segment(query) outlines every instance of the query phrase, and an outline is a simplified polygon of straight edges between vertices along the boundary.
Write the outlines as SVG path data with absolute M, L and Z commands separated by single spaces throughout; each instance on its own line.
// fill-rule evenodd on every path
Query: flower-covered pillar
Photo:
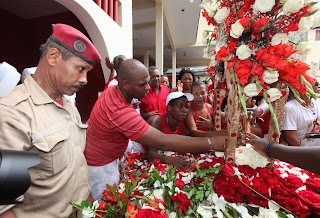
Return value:
M 240 103 L 239 102 L 238 87 L 236 82 L 235 73 L 233 68 L 226 70 L 226 79 L 228 91 L 227 110 L 226 114 L 227 122 L 227 137 L 225 147 L 225 158 L 227 162 L 233 162 L 235 159 L 235 151 L 237 143 L 237 139 L 238 131 L 240 127 L 240 116 L 242 108 Z

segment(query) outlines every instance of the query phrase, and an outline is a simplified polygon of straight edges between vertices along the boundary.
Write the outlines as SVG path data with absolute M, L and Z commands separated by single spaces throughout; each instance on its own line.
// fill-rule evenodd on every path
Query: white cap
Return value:
M 187 97 L 188 101 L 193 101 L 194 99 L 193 95 L 189 93 L 185 93 L 178 91 L 177 92 L 173 92 L 168 95 L 166 100 L 166 104 L 167 106 L 169 102 L 174 99 L 177 99 L 183 96 Z

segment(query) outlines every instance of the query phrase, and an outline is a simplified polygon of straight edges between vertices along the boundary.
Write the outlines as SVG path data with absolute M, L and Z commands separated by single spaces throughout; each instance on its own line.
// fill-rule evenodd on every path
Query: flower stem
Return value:
M 271 200 L 261 194 L 248 185 L 244 182 L 243 182 L 241 178 L 239 178 L 240 182 L 243 184 L 258 195 L 268 201 L 272 201 Z M 283 207 L 277 203 L 273 201 L 271 202 L 275 204 L 278 206 L 278 207 L 282 209 L 288 213 L 292 214 L 294 217 L 300 217 L 298 216 L 289 210 Z

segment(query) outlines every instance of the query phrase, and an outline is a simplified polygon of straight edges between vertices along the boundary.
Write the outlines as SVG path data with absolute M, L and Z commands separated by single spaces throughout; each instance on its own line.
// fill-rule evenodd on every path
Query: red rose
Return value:
M 247 165 L 242 165 L 238 167 L 240 172 L 247 176 L 255 176 L 256 174 L 256 170 L 251 167 Z
M 295 175 L 291 174 L 288 175 L 288 176 L 283 179 L 285 187 L 289 190 L 294 191 L 298 188 L 304 185 L 304 184 L 300 178 Z
M 229 53 L 229 52 L 227 48 L 228 47 L 222 46 L 224 47 L 220 47 L 222 48 L 217 52 L 216 59 L 221 61 L 222 59 L 222 58 L 226 57 Z
M 179 203 L 177 210 L 177 211 L 182 210 L 182 211 L 186 216 L 186 212 L 189 207 L 192 207 L 191 201 L 188 199 L 187 198 L 186 194 L 182 193 L 183 192 L 178 192 L 176 196 L 170 196 L 170 198 L 174 201 Z
M 300 217 L 304 217 L 309 214 L 310 214 L 310 210 L 307 206 L 302 204 L 300 200 L 300 199 L 295 196 L 291 195 L 290 194 L 287 198 L 282 201 L 281 205 L 283 206 L 290 211 L 294 213 L 299 215 Z
M 308 189 L 310 189 L 315 192 L 318 192 L 318 189 L 320 189 L 320 180 L 318 179 L 314 179 L 308 178 L 305 183 L 305 185 L 306 185 Z
M 227 175 L 231 176 L 234 175 L 235 171 L 231 163 L 227 163 L 229 164 L 226 164 L 222 170 L 222 172 L 226 174 Z
M 248 28 L 249 24 L 249 19 L 250 21 L 249 17 L 246 17 L 244 18 L 239 21 L 240 23 L 245 29 Z
M 302 202 L 303 203 L 311 207 L 313 212 L 314 212 L 319 215 L 320 215 L 320 195 L 311 191 L 307 190 L 304 190 L 297 193 L 298 197 L 300 197 L 300 198 Z
M 149 217 L 156 218 L 168 218 L 166 213 L 162 214 L 154 210 L 150 209 L 140 209 L 137 214 L 136 217 L 137 218 L 151 218 Z
M 184 186 L 185 185 L 183 181 L 179 179 L 176 179 L 175 182 L 177 186 L 178 186 L 180 190 L 182 190 Z
M 218 183 L 216 182 L 214 186 L 216 192 L 220 197 L 221 195 L 228 200 L 230 200 L 232 195 L 233 195 L 235 191 L 233 187 L 228 183 L 230 182 L 224 182 Z

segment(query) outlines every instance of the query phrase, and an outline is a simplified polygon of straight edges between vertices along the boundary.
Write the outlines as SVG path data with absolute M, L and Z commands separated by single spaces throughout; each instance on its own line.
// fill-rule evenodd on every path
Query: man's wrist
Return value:
M 212 151 L 213 149 L 213 148 L 211 140 L 207 137 L 204 138 L 207 140 L 209 147 L 209 149 L 207 150 Z

